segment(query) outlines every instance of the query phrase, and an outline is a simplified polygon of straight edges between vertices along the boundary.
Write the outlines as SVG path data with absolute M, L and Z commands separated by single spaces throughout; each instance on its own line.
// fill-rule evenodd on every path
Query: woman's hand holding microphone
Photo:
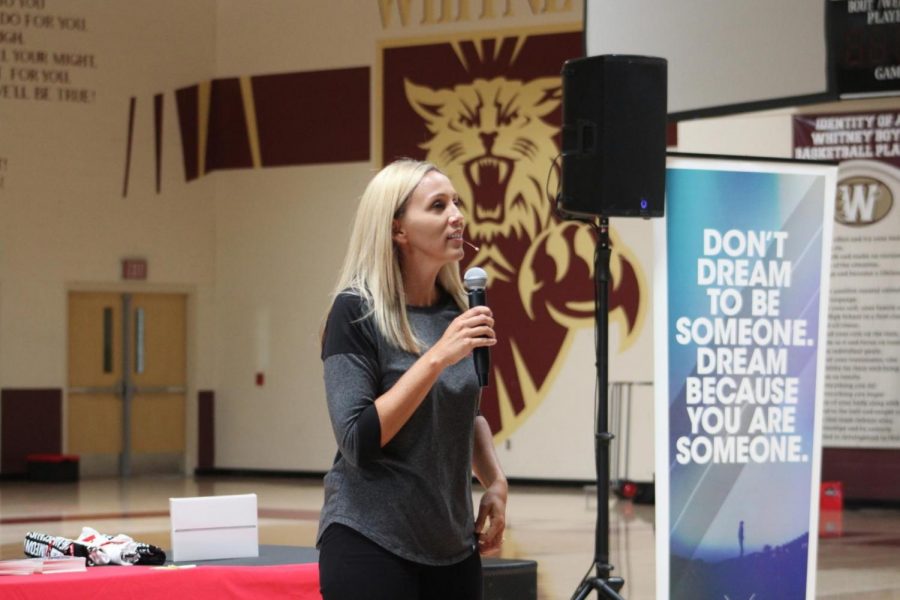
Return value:
M 487 306 L 477 306 L 466 311 L 453 320 L 441 338 L 428 352 L 431 358 L 437 361 L 443 369 L 451 366 L 470 354 L 475 348 L 492 346 L 497 343 L 492 312 Z

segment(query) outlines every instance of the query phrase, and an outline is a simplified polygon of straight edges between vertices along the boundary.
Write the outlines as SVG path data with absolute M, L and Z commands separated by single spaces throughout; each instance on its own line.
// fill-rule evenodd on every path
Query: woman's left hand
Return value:
M 508 487 L 505 480 L 498 480 L 487 489 L 480 501 L 479 510 L 475 525 L 475 530 L 478 535 L 479 553 L 484 554 L 497 554 L 502 546 L 505 523 L 505 518 Z

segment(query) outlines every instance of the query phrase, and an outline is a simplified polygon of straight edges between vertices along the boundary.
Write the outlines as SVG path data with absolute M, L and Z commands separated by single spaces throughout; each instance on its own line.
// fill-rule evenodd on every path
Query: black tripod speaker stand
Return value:
M 561 193 L 558 197 L 558 210 L 562 217 L 584 220 L 597 227 L 596 218 L 600 218 L 594 268 L 596 292 L 595 312 L 598 397 L 595 431 L 595 446 L 597 481 L 597 519 L 594 563 L 573 596 L 573 600 L 583 600 L 595 589 L 601 599 L 621 600 L 619 591 L 625 583 L 620 577 L 611 577 L 612 566 L 609 562 L 609 445 L 613 437 L 608 431 L 608 319 L 611 251 L 607 217 L 662 217 L 664 210 L 667 118 L 666 103 L 667 62 L 664 58 L 623 55 L 600 55 L 566 61 L 563 67 L 563 107 Z
M 597 591 L 598 597 L 613 600 L 624 600 L 618 593 L 624 585 L 624 579 L 610 576 L 614 567 L 609 563 L 609 499 L 610 477 L 609 446 L 614 436 L 608 430 L 608 381 L 609 377 L 608 358 L 608 323 L 610 272 L 610 259 L 611 253 L 607 217 L 600 217 L 594 261 L 596 349 L 596 363 L 598 394 L 595 424 L 595 462 L 597 477 L 597 513 L 594 562 L 573 595 L 571 600 L 584 600 L 593 590 Z

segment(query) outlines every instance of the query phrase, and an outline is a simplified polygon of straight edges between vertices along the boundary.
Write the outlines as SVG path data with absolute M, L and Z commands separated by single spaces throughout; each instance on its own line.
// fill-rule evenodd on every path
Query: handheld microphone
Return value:
M 485 290 L 487 283 L 487 273 L 482 268 L 474 267 L 467 270 L 464 276 L 464 283 L 468 291 L 469 307 L 486 306 L 486 294 Z M 476 347 L 473 352 L 473 357 L 476 371 L 481 388 L 488 386 L 490 367 L 490 356 L 488 347 Z

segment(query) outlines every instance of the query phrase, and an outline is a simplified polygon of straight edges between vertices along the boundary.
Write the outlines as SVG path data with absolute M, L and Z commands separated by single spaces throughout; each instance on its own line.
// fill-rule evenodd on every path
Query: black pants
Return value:
M 482 573 L 480 556 L 476 550 L 471 556 L 456 564 L 445 566 L 432 566 L 420 564 L 403 559 L 389 552 L 350 528 L 333 523 L 326 529 L 321 540 L 319 560 L 320 590 L 324 600 L 482 600 Z

